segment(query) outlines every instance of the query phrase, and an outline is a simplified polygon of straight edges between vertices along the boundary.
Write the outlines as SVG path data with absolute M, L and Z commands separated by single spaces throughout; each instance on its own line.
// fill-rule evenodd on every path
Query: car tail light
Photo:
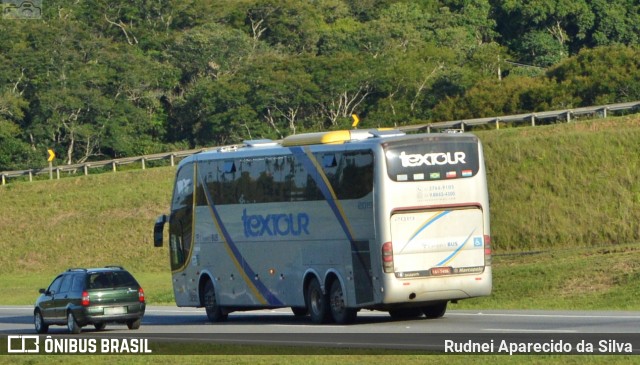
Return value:
M 392 273 L 394 269 L 393 254 L 393 249 L 392 242 L 387 242 L 382 245 L 382 259 L 383 269 L 385 273 Z
M 81 305 L 85 307 L 89 306 L 90 304 L 90 299 L 89 294 L 87 291 L 83 291 L 82 294 L 82 298 Z
M 140 303 L 144 303 L 145 302 L 145 298 L 144 291 L 142 288 L 139 288 L 138 293 L 138 298 Z
M 488 235 L 484 235 L 484 252 L 485 266 L 491 266 L 492 262 L 491 236 Z

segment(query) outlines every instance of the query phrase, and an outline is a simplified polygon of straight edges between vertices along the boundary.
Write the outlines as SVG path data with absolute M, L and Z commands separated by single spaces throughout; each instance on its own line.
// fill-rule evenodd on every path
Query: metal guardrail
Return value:
M 563 120 L 570 123 L 572 118 L 587 115 L 599 115 L 606 119 L 609 112 L 638 109 L 640 111 L 640 101 L 630 102 L 578 108 L 550 111 L 529 113 L 513 115 L 482 118 L 430 123 L 412 126 L 408 126 L 397 128 L 404 131 L 411 131 L 426 130 L 431 133 L 432 129 L 438 130 L 445 129 L 458 129 L 465 130 L 465 126 L 477 126 L 482 125 L 495 124 L 497 130 L 500 123 L 530 122 L 532 127 L 536 125 L 536 121 L 552 119 L 559 120 Z
M 34 169 L 12 171 L 0 172 L 1 184 L 4 185 L 7 183 L 7 178 L 11 178 L 29 176 L 29 181 L 33 181 L 34 175 L 51 174 L 55 173 L 57 179 L 60 179 L 60 174 L 64 172 L 76 173 L 80 170 L 84 175 L 88 175 L 90 168 L 103 168 L 111 165 L 113 172 L 117 171 L 117 166 L 140 162 L 143 169 L 146 169 L 146 161 L 163 160 L 169 159 L 171 166 L 175 166 L 176 159 L 183 158 L 208 149 L 208 148 L 195 149 L 175 152 L 160 153 L 140 156 L 98 161 L 94 161 L 82 163 L 57 166 Z
M 429 132 L 450 129 L 457 129 L 463 131 L 468 127 L 494 124 L 498 130 L 500 123 L 530 122 L 533 127 L 537 121 L 553 119 L 571 122 L 571 118 L 587 115 L 598 115 L 606 119 L 608 113 L 618 111 L 640 109 L 640 101 L 559 110 L 494 117 L 438 122 L 409 126 L 403 126 L 396 128 L 406 132 L 425 131 Z M 60 173 L 65 172 L 75 173 L 79 170 L 83 171 L 84 175 L 88 175 L 89 169 L 94 168 L 103 168 L 111 165 L 113 172 L 118 171 L 116 166 L 139 162 L 145 170 L 147 161 L 169 159 L 171 166 L 175 166 L 175 160 L 181 158 L 210 149 L 209 147 L 189 150 L 154 154 L 150 155 L 131 157 L 58 166 L 24 170 L 0 172 L 1 185 L 5 185 L 8 178 L 12 178 L 28 176 L 31 182 L 35 175 L 50 174 L 51 179 L 55 171 L 56 179 L 60 179 Z

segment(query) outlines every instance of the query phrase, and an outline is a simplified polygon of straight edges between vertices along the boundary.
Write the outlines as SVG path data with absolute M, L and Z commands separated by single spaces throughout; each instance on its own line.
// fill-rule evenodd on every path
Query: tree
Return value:
M 497 2 L 495 11 L 498 30 L 508 45 L 518 53 L 518 61 L 523 62 L 527 61 L 539 66 L 549 66 L 549 60 L 557 60 L 568 57 L 570 52 L 575 52 L 581 48 L 588 39 L 588 35 L 594 24 L 595 16 L 591 7 L 587 0 L 533 0 L 521 1 L 510 0 Z M 556 47 L 551 45 L 550 39 L 557 43 Z M 540 54 L 539 49 L 544 49 Z
M 576 56 L 550 69 L 547 76 L 555 81 L 562 89 L 570 90 L 574 96 L 574 107 L 640 100 L 640 50 L 636 47 L 617 46 L 601 47 L 583 50 Z

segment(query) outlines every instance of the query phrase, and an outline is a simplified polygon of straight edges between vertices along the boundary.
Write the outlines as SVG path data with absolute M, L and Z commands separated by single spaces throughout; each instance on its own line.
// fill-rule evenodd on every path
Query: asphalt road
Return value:
M 203 309 L 156 306 L 149 306 L 139 330 L 130 332 L 125 325 L 109 324 L 105 331 L 95 331 L 91 325 L 84 328 L 81 336 L 148 337 L 173 341 L 187 340 L 210 341 L 219 343 L 240 344 L 321 346 L 337 346 L 431 350 L 442 350 L 445 340 L 450 339 L 461 344 L 469 342 L 492 342 L 497 347 L 502 340 L 545 342 L 572 341 L 574 351 L 576 342 L 587 340 L 597 347 L 601 340 L 603 349 L 609 350 L 612 342 L 614 347 L 620 343 L 630 343 L 634 354 L 640 353 L 640 312 L 602 311 L 580 311 L 490 310 L 486 311 L 464 310 L 449 310 L 443 318 L 437 319 L 393 320 L 386 312 L 360 311 L 355 323 L 350 325 L 313 325 L 308 318 L 295 317 L 289 309 L 268 310 L 231 313 L 227 322 L 213 324 L 207 321 Z M 31 306 L 0 306 L 0 335 L 35 335 Z M 66 334 L 66 328 L 61 326 L 50 326 L 49 334 Z

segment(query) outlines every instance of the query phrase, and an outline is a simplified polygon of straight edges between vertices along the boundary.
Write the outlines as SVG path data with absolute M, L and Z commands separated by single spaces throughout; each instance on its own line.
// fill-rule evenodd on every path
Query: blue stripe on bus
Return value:
M 452 212 L 450 211 L 444 211 L 434 216 L 429 218 L 409 239 L 405 245 L 399 252 L 402 252 L 407 245 L 423 231 L 432 224 L 436 221 L 448 214 Z
M 213 200 L 208 189 L 204 188 L 205 195 L 209 206 L 214 216 L 213 217 L 223 236 L 226 244 L 233 254 L 233 258 L 236 262 L 236 266 L 244 271 L 244 279 L 248 286 L 256 289 L 262 297 L 262 301 L 266 301 L 270 305 L 277 306 L 281 306 L 284 304 L 260 281 L 252 281 L 252 278 L 256 276 L 255 272 L 252 269 L 246 262 L 223 223 L 217 210 L 213 202 Z M 203 186 L 205 185 L 203 181 Z
M 324 173 L 311 159 L 302 147 L 290 147 L 291 152 L 293 153 L 295 157 L 300 159 L 306 169 L 322 193 L 346 235 L 349 241 L 353 244 L 355 240 L 346 217 L 340 206 L 338 201 L 332 188 L 322 177 Z M 310 173 L 312 172 L 317 172 L 314 174 Z
M 475 230 L 475 228 L 474 228 L 465 240 L 462 245 L 461 245 L 453 252 L 447 257 L 436 265 L 437 266 L 442 266 L 446 264 L 456 256 L 466 244 L 469 240 Z

